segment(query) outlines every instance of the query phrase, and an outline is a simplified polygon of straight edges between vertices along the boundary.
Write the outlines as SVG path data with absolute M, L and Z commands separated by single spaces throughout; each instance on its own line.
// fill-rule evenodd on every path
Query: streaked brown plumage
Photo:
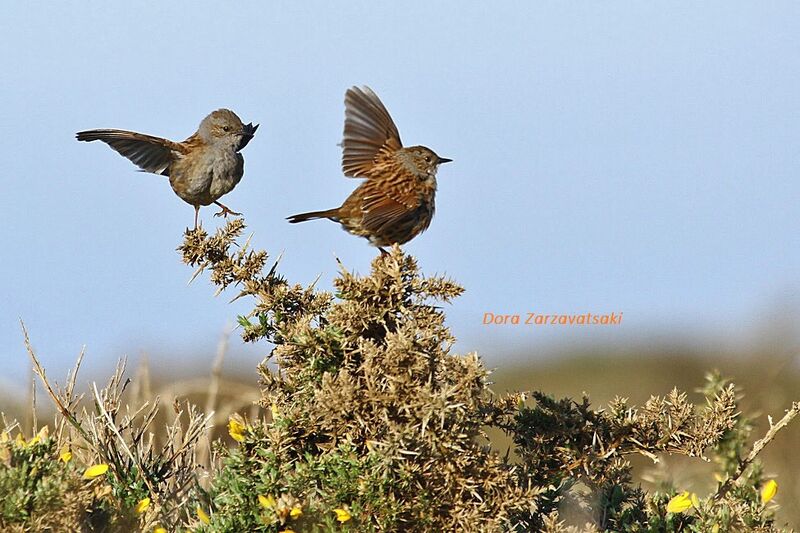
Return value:
M 345 93 L 346 114 L 344 131 L 342 168 L 345 176 L 366 179 L 338 208 L 294 215 L 287 218 L 291 224 L 324 217 L 339 223 L 349 233 L 364 237 L 383 252 L 382 246 L 406 243 L 428 228 L 435 210 L 436 174 L 439 165 L 452 160 L 440 157 L 425 146 L 403 147 L 397 128 L 388 112 L 375 93 L 366 86 L 362 88 L 353 87 Z
M 219 109 L 205 117 L 195 133 L 182 142 L 174 142 L 166 139 L 125 130 L 107 129 L 90 130 L 77 133 L 76 138 L 80 141 L 102 141 L 135 164 L 143 171 L 168 176 L 174 192 L 182 199 L 195 207 L 195 228 L 197 228 L 199 207 L 214 203 L 222 209 L 215 216 L 237 214 L 219 202 L 219 198 L 233 189 L 242 178 L 244 169 L 243 156 L 239 153 L 253 137 L 259 125 L 244 124 L 235 113 L 227 109 Z

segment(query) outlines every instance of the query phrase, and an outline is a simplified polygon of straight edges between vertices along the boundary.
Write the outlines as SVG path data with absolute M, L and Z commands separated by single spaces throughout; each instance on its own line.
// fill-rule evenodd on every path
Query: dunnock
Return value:
M 181 199 L 195 207 L 195 229 L 197 228 L 199 208 L 214 203 L 222 209 L 215 216 L 240 215 L 220 203 L 218 199 L 233 189 L 243 177 L 244 163 L 243 156 L 239 153 L 253 137 L 259 125 L 244 124 L 235 113 L 227 109 L 219 109 L 206 116 L 199 125 L 197 132 L 182 142 L 176 142 L 166 139 L 124 130 L 100 129 L 80 132 L 75 135 L 79 141 L 102 141 L 135 164 L 143 171 L 168 176 L 173 190 Z
M 452 160 L 440 157 L 430 149 L 423 146 L 403 147 L 397 128 L 387 110 L 374 92 L 366 86 L 362 88 L 352 87 L 345 94 L 345 119 L 342 166 L 345 176 L 366 179 L 338 208 L 298 214 L 288 217 L 290 224 L 315 219 L 326 218 L 338 223 L 349 233 L 366 238 L 384 254 L 383 246 L 406 243 L 428 228 L 435 211 L 436 173 L 439 165 Z

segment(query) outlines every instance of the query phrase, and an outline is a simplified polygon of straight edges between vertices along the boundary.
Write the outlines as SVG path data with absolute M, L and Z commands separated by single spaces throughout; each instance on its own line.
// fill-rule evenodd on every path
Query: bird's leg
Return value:
M 226 206 L 217 201 L 213 202 L 221 208 L 221 210 L 215 214 L 216 217 L 223 216 L 227 218 L 228 215 L 239 216 L 243 213 L 235 212 L 233 211 Z
M 194 230 L 196 231 L 198 227 L 198 218 L 200 206 L 199 205 L 195 205 L 194 207 L 195 211 L 194 224 Z

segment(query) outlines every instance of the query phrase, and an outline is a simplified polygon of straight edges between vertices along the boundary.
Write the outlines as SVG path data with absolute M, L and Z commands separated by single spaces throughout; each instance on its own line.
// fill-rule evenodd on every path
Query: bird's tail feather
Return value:
M 338 209 L 334 208 L 329 210 L 306 212 L 307 213 L 296 214 L 286 218 L 290 223 L 297 223 L 311 220 L 324 218 L 337 219 Z

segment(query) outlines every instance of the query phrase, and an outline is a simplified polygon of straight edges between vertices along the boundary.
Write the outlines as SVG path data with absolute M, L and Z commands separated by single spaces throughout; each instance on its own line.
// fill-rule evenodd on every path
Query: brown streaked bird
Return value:
M 366 238 L 384 254 L 383 246 L 406 243 L 428 228 L 435 211 L 436 174 L 439 165 L 452 160 L 440 157 L 426 146 L 403 147 L 397 128 L 388 112 L 376 94 L 368 87 L 352 87 L 346 92 L 342 168 L 345 176 L 364 179 L 339 208 L 298 214 L 287 218 L 290 223 L 326 218 L 338 223 L 349 233 Z
M 219 198 L 233 189 L 242 178 L 244 169 L 243 156 L 239 153 L 253 137 L 259 125 L 244 124 L 234 112 L 227 109 L 217 109 L 204 118 L 195 133 L 181 143 L 166 139 L 129 131 L 112 129 L 102 129 L 83 131 L 75 134 L 78 141 L 102 141 L 135 164 L 143 171 L 169 177 L 171 187 L 178 196 L 195 208 L 195 229 L 197 228 L 199 208 L 214 203 L 222 209 L 214 216 L 240 215 L 219 202 Z

